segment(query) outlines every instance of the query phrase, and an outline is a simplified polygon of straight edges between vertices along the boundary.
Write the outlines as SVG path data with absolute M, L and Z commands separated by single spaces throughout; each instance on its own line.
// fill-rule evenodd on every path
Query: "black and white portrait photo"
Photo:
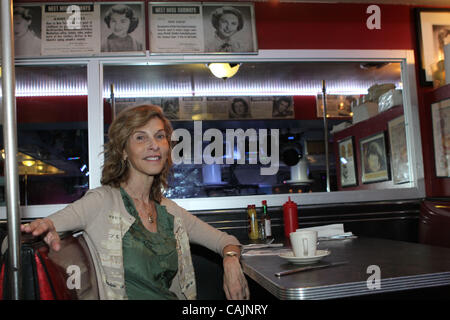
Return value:
M 145 38 L 144 34 L 145 26 L 145 22 L 143 16 L 143 8 L 141 4 L 133 4 L 121 3 L 119 4 L 101 4 L 101 37 L 102 41 L 101 46 L 101 52 L 126 52 L 145 51 Z
M 389 179 L 388 170 L 388 166 L 386 150 L 385 137 L 383 132 L 376 134 L 371 136 L 360 140 L 361 167 L 362 171 L 362 182 L 367 183 L 387 180 Z
M 164 115 L 169 119 L 173 120 L 174 119 L 179 119 L 179 98 L 162 98 L 161 101 L 161 106 L 163 110 Z
M 15 6 L 13 10 L 13 21 L 14 33 L 15 55 L 17 57 L 32 57 L 41 55 L 41 32 L 42 10 L 41 6 Z
M 294 114 L 292 97 L 283 96 L 281 97 L 275 97 L 273 103 L 272 115 L 274 118 L 281 117 L 292 117 Z
M 247 99 L 241 98 L 234 98 L 230 106 L 229 113 L 229 118 L 234 119 L 236 119 L 251 118 L 250 108 L 249 107 L 249 103 Z
M 253 7 L 248 5 L 221 6 L 213 5 L 203 5 L 203 18 L 205 45 L 205 52 L 256 52 L 256 35 L 254 27 L 253 11 Z

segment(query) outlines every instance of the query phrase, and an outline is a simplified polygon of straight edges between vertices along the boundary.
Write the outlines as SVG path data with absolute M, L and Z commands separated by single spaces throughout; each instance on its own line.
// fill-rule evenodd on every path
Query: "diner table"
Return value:
M 427 288 L 450 285 L 450 248 L 440 247 L 408 242 L 374 238 L 357 237 L 352 239 L 329 240 L 320 242 L 318 248 L 322 250 L 327 249 L 332 253 L 313 265 L 318 265 L 336 262 L 348 262 L 344 264 L 321 269 L 313 269 L 279 277 L 274 274 L 278 272 L 298 268 L 304 266 L 292 264 L 281 258 L 278 254 L 268 255 L 247 255 L 244 251 L 241 261 L 245 274 L 276 297 L 283 300 L 308 300 L 331 299 L 351 297 L 390 292 Z M 379 283 L 375 282 L 377 266 L 379 271 Z M 273 247 L 265 250 L 281 250 Z M 285 245 L 284 249 L 290 248 Z

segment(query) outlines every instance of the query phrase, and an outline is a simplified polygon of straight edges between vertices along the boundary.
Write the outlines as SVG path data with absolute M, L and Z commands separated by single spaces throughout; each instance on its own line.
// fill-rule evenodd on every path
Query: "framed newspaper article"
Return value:
M 233 53 L 246 54 L 257 53 L 257 42 L 254 12 L 254 5 L 250 3 L 205 3 L 173 2 L 149 2 L 149 34 L 150 52 L 162 54 L 167 53 Z
M 392 177 L 394 184 L 399 184 L 411 181 L 410 180 L 409 173 L 409 165 L 408 158 L 406 137 L 405 124 L 404 116 L 403 115 L 388 122 L 389 141 L 391 158 Z
M 450 99 L 446 99 L 431 105 L 432 111 L 433 136 L 436 173 L 436 177 L 450 177 Z
M 357 175 L 356 166 L 353 137 L 352 136 L 338 141 L 339 155 L 340 177 L 341 186 L 343 187 L 356 186 L 358 182 Z
M 14 5 L 13 15 L 15 34 L 15 54 L 17 58 L 28 57 L 50 57 L 110 55 L 118 54 L 123 55 L 144 53 L 146 49 L 145 44 L 145 7 L 143 2 L 118 2 L 84 3 L 70 2 L 72 3 L 48 3 L 28 5 Z

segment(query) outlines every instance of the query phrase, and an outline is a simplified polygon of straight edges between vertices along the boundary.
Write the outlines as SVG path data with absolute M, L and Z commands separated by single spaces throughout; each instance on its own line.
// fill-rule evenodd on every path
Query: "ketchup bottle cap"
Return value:
M 288 201 L 284 203 L 284 206 L 296 206 L 296 203 L 292 201 L 291 200 L 290 195 L 288 198 Z

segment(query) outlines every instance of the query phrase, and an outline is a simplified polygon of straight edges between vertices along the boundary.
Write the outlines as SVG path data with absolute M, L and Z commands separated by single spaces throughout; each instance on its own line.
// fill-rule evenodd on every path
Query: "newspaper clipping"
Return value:
M 155 53 L 222 53 L 226 52 L 233 53 L 257 53 L 257 47 L 253 4 L 205 3 L 200 4 L 184 3 L 169 3 L 149 3 L 149 10 L 150 52 Z
M 42 55 L 46 56 L 53 55 L 61 56 L 74 55 L 97 54 L 99 50 L 98 40 L 99 32 L 98 6 L 91 4 L 57 4 L 53 5 L 44 5 L 44 9 L 42 25 L 43 26 Z
M 161 106 L 164 113 L 170 120 L 234 120 L 257 119 L 277 119 L 275 118 L 289 119 L 294 118 L 293 98 L 286 96 L 276 97 L 272 96 L 266 97 L 246 97 L 242 96 L 234 97 L 223 96 L 215 97 L 209 96 L 207 97 L 166 97 L 138 98 L 126 99 L 120 98 L 115 100 L 115 107 L 116 113 L 120 112 L 124 108 L 128 106 L 148 103 Z M 276 112 L 273 111 L 274 106 L 277 106 Z M 278 109 L 280 104 L 284 106 Z
M 168 5 L 150 4 L 149 9 L 150 48 L 150 52 L 159 53 L 185 52 L 189 53 L 202 52 L 204 47 L 203 41 L 202 6 L 190 4 Z

